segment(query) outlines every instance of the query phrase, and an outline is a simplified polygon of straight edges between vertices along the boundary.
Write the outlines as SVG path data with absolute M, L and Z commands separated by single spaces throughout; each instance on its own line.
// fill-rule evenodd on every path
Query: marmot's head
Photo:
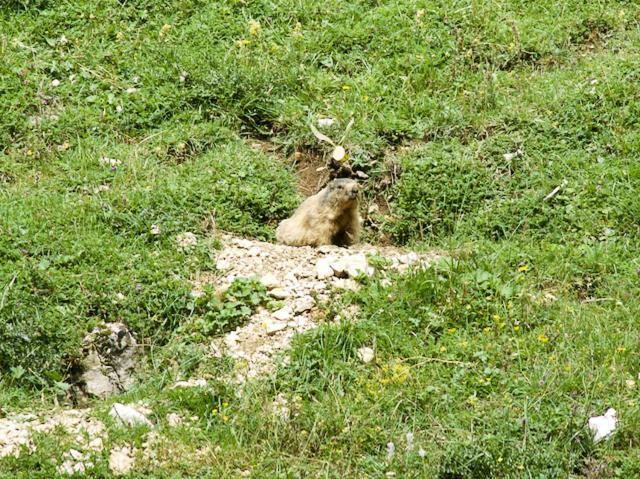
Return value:
M 348 207 L 357 202 L 360 189 L 359 185 L 355 180 L 347 179 L 335 179 L 328 184 L 325 189 L 327 198 L 331 201 L 341 205 L 344 207 Z

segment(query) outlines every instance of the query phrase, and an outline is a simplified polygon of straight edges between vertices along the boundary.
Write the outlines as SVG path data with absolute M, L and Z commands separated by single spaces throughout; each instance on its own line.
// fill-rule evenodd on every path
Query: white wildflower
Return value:
M 411 432 L 407 432 L 406 435 L 406 445 L 407 451 L 412 451 L 414 447 L 414 434 Z
M 119 160 L 106 157 L 101 157 L 99 161 L 101 163 L 100 164 L 108 166 L 115 167 L 121 165 L 122 162 Z
M 393 442 L 389 442 L 388 444 L 387 442 L 387 460 L 391 460 L 393 457 L 395 453 L 395 446 Z

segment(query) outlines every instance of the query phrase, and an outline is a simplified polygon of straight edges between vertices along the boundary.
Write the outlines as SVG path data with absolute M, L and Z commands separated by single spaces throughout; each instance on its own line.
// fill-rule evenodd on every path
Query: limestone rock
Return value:
M 119 403 L 115 403 L 109 412 L 109 415 L 115 419 L 119 420 L 123 425 L 132 426 L 145 425 L 151 427 L 153 426 L 149 420 L 142 412 L 131 406 Z
M 207 380 L 202 378 L 198 379 L 193 378 L 186 381 L 179 381 L 174 384 L 171 389 L 187 388 L 200 387 L 207 387 Z
M 275 288 L 275 289 L 270 290 L 269 295 L 276 299 L 281 300 L 288 298 L 291 294 L 290 293 L 287 289 L 283 288 Z
M 295 301 L 293 309 L 294 313 L 299 314 L 311 310 L 315 304 L 315 300 L 310 296 L 306 295 L 308 296 L 303 296 L 299 298 Z
M 372 348 L 368 347 L 363 347 L 358 349 L 357 354 L 359 359 L 365 364 L 370 362 L 374 359 L 375 355 L 374 351 Z
M 81 374 L 74 382 L 85 396 L 104 398 L 128 390 L 134 383 L 133 373 L 136 365 L 136 354 L 138 346 L 136 340 L 123 323 L 107 323 L 90 332 L 84 339 L 83 353 L 84 357 L 80 364 Z
M 280 282 L 277 277 L 273 274 L 271 273 L 267 273 L 260 278 L 260 282 L 268 289 L 270 290 L 276 288 L 280 286 Z
M 609 408 L 604 415 L 592 417 L 588 421 L 588 426 L 593 434 L 593 441 L 596 443 L 611 436 L 617 427 L 617 412 L 614 408 Z
M 347 256 L 335 261 L 331 262 L 331 267 L 337 277 L 345 277 L 354 278 L 362 274 L 372 276 L 375 270 L 369 265 L 366 256 L 362 253 L 358 253 L 358 254 Z
M 266 331 L 268 335 L 272 335 L 287 328 L 287 323 L 284 321 L 279 321 L 271 320 L 267 322 L 266 327 Z
M 135 462 L 134 451 L 130 446 L 123 446 L 121 447 L 117 447 L 111 450 L 109 456 L 109 468 L 114 475 L 121 475 L 128 474 L 133 468 Z
M 292 316 L 292 311 L 290 307 L 286 306 L 274 312 L 272 315 L 273 318 L 280 321 L 285 321 L 289 320 Z
M 324 258 L 317 259 L 316 268 L 316 275 L 318 279 L 324 279 L 329 278 L 334 275 L 334 271 L 331 265 L 333 258 L 329 257 Z

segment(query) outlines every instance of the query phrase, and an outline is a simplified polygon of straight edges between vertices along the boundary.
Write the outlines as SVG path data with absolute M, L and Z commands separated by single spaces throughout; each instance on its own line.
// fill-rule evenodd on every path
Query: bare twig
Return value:
M 5 302 L 9 292 L 10 288 L 12 287 L 16 280 L 18 275 L 15 273 L 11 280 L 7 285 L 4 290 L 2 298 L 0 301 L 0 310 L 4 309 Z
M 563 180 L 560 185 L 555 188 L 545 197 L 543 201 L 547 201 L 551 199 L 558 194 L 560 190 L 568 184 L 568 180 Z

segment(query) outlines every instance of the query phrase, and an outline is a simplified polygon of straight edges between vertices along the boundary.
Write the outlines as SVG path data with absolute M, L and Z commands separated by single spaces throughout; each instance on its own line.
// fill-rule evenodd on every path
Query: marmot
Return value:
M 282 221 L 276 231 L 276 238 L 279 243 L 294 246 L 310 246 L 331 245 L 347 246 L 357 242 L 360 231 L 360 217 L 358 211 L 358 199 L 360 187 L 356 181 L 348 179 L 335 179 L 319 192 L 305 200 L 294 213 L 291 218 Z

